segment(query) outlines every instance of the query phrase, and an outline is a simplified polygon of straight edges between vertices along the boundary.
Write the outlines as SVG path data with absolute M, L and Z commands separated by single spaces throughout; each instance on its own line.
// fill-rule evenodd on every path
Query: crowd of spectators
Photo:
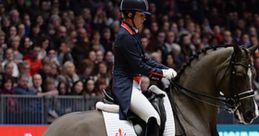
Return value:
M 113 55 L 112 46 L 117 33 L 120 27 L 120 21 L 121 17 L 119 9 L 120 0 L 6 0 L 0 2 L 0 22 L 1 26 L 0 33 L 0 73 L 1 94 L 13 94 L 47 96 L 66 95 L 78 95 L 101 96 L 103 90 L 109 86 L 113 64 Z M 259 1 L 255 0 L 230 0 L 226 1 L 222 0 L 149 0 L 150 11 L 152 15 L 148 17 L 142 32 L 142 37 L 141 41 L 147 52 L 147 55 L 153 59 L 177 70 L 189 57 L 205 47 L 222 45 L 231 43 L 233 39 L 242 45 L 248 47 L 258 44 L 259 12 Z M 259 54 L 254 59 L 257 72 L 259 72 Z M 146 89 L 150 81 L 147 77 L 143 77 L 144 82 L 143 89 Z M 259 86 L 259 76 L 255 77 L 255 86 Z

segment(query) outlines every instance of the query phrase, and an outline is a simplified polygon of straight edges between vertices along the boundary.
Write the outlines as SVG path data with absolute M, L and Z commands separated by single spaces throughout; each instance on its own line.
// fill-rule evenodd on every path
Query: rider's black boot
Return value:
M 159 136 L 159 125 L 157 123 L 156 119 L 152 117 L 148 120 L 146 127 L 146 135 L 144 136 Z

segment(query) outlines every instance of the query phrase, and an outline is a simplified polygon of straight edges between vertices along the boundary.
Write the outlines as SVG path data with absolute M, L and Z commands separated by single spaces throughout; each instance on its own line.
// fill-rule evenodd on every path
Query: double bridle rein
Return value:
M 236 72 L 235 66 L 237 66 L 239 65 L 246 68 L 248 70 L 252 68 L 252 65 L 250 64 L 246 65 L 241 63 L 237 63 L 235 60 L 236 55 L 235 52 L 233 52 L 228 67 L 225 72 L 221 80 L 222 81 L 226 75 L 228 70 L 230 70 L 230 88 L 231 92 L 230 97 L 224 96 L 223 94 L 219 94 L 219 96 L 217 97 L 199 93 L 196 92 L 188 89 L 177 83 L 176 81 L 172 80 L 171 83 L 174 87 L 179 88 L 180 92 L 187 96 L 192 98 L 200 102 L 205 103 L 212 106 L 225 109 L 230 112 L 235 112 L 240 105 L 240 101 L 244 99 L 250 98 L 255 96 L 255 92 L 252 90 L 245 91 L 240 93 L 235 93 L 236 88 L 234 83 L 237 77 Z M 214 103 L 201 99 L 202 98 L 208 99 L 216 101 L 225 105 L 224 107 L 220 106 L 220 104 Z

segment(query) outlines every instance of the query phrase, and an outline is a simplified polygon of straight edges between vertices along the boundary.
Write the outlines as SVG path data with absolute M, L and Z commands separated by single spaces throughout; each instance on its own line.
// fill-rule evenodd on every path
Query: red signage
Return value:
M 48 126 L 38 126 L 34 125 L 36 126 L 0 126 L 0 136 L 42 136 L 43 132 L 47 129 Z

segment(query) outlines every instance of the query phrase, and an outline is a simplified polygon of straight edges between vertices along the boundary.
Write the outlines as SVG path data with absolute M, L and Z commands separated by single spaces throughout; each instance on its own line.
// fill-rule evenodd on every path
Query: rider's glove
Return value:
M 170 68 L 168 69 L 164 69 L 162 70 L 163 76 L 164 77 L 168 79 L 169 80 L 170 80 L 175 77 L 176 77 L 177 73 L 174 69 Z

